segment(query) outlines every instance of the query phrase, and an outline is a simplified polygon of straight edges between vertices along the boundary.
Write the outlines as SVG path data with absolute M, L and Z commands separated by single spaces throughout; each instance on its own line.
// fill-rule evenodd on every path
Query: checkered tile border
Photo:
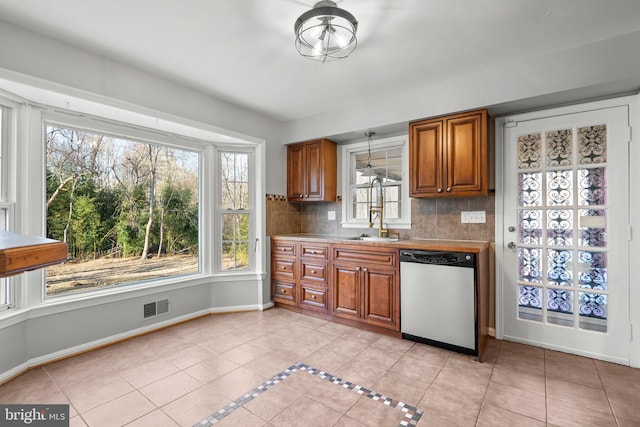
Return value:
M 416 408 L 405 403 L 388 397 L 335 376 L 307 365 L 301 362 L 298 362 L 242 396 L 223 408 L 215 412 L 198 423 L 193 427 L 207 427 L 215 424 L 233 412 L 251 401 L 258 396 L 286 379 L 291 375 L 299 370 L 329 381 L 334 384 L 362 395 L 379 402 L 394 409 L 401 410 L 405 414 L 403 420 L 400 421 L 399 426 L 415 426 L 421 417 L 423 412 Z

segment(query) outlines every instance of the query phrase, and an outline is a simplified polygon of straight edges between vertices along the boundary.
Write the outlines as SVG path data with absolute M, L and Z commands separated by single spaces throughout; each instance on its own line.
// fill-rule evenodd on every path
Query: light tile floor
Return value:
M 279 309 L 208 316 L 29 371 L 0 387 L 0 403 L 70 403 L 71 426 L 191 426 L 205 419 L 298 362 L 329 373 L 346 381 L 417 409 L 422 413 L 417 426 L 640 426 L 640 370 L 609 363 L 504 341 L 491 340 L 483 364 L 470 357 L 341 325 Z M 392 404 L 388 405 L 299 369 L 274 386 L 247 401 L 215 425 L 228 426 L 397 426 L 405 415 Z

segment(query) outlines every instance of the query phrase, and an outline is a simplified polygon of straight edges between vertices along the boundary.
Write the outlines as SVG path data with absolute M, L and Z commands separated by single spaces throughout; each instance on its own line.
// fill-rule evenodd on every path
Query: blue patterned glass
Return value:
M 588 288 L 598 290 L 607 290 L 607 261 L 605 252 L 594 252 L 580 251 L 578 254 L 578 268 L 579 274 L 578 279 L 580 288 Z
M 573 210 L 564 210 L 556 209 L 556 210 L 547 210 L 547 244 L 553 246 L 571 246 L 573 243 Z
M 548 289 L 548 298 L 547 307 L 549 311 L 571 314 L 573 313 L 573 293 L 572 291 L 557 289 Z
M 522 281 L 540 283 L 542 278 L 541 265 L 541 249 L 519 248 L 519 280 Z
M 573 277 L 572 266 L 572 251 L 564 250 L 548 250 L 548 265 L 547 277 L 550 285 L 571 286 Z
M 583 206 L 606 205 L 606 183 L 605 168 L 592 168 L 590 169 L 578 169 L 578 205 Z
M 527 320 L 538 321 L 538 322 L 542 321 L 542 288 L 535 286 L 518 286 L 518 318 Z
M 519 213 L 520 218 L 518 231 L 519 243 L 530 245 L 542 245 L 542 210 L 520 210 Z
M 538 172 L 533 173 L 518 173 L 519 185 L 519 206 L 528 207 L 542 206 L 542 174 Z
M 547 205 L 552 206 L 569 206 L 573 204 L 573 172 L 570 170 L 563 170 L 559 171 L 551 171 L 546 173 L 547 181 Z
M 606 213 L 606 211 L 602 209 L 579 209 L 579 226 L 578 235 L 579 245 L 583 247 L 587 247 L 602 248 L 607 246 Z

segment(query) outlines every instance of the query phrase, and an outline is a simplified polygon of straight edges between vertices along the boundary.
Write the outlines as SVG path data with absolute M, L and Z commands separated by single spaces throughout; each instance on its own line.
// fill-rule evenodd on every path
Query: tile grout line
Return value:
M 388 407 L 402 411 L 404 414 L 404 419 L 400 421 L 399 427 L 410 426 L 415 426 L 422 416 L 423 412 L 415 407 L 383 395 L 367 388 L 359 386 L 348 381 L 315 368 L 309 366 L 301 362 L 297 363 L 277 374 L 270 379 L 235 400 L 231 403 L 208 416 L 198 423 L 194 424 L 194 427 L 208 427 L 217 423 L 227 416 L 286 379 L 295 372 L 300 371 L 304 371 L 319 378 L 327 380 L 336 385 L 359 394 L 363 395 Z

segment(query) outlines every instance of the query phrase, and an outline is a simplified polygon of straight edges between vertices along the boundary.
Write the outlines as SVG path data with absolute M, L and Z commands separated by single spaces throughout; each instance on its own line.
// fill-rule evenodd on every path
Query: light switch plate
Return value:
M 461 211 L 461 223 L 486 223 L 486 211 Z
M 331 210 L 329 211 L 328 212 L 328 220 L 332 221 L 335 220 L 336 220 L 336 211 Z

